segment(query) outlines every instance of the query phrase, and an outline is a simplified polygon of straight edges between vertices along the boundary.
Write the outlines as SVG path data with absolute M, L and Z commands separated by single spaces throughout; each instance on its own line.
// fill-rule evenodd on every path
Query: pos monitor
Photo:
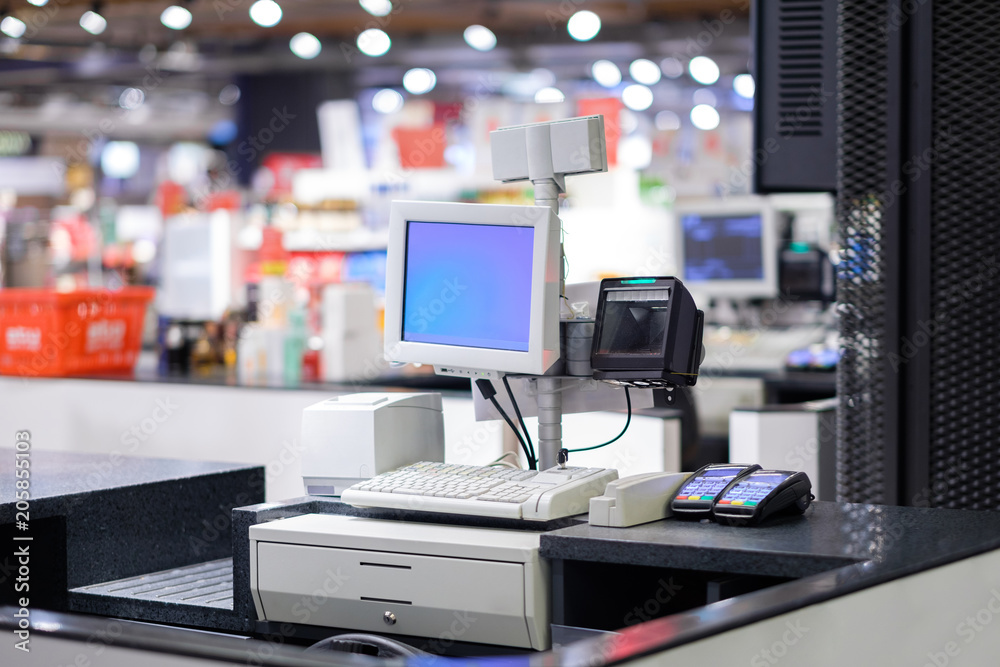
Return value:
M 676 207 L 676 244 L 681 276 L 690 291 L 699 297 L 745 298 L 772 298 L 778 295 L 777 245 L 773 210 L 765 197 L 746 197 L 722 201 L 709 201 Z
M 478 378 L 495 378 L 497 373 L 544 374 L 559 358 L 559 219 L 546 207 L 405 201 L 394 201 L 391 206 L 386 276 L 385 353 L 390 361 L 432 364 L 438 374 Z

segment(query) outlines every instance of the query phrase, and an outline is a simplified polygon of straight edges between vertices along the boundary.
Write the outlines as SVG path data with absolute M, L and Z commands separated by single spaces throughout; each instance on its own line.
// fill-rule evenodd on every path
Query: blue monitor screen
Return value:
M 682 216 L 684 263 L 684 279 L 691 282 L 719 280 L 758 280 L 764 278 L 763 222 L 760 214 L 724 215 L 701 216 L 695 213 Z
M 404 341 L 528 352 L 529 344 L 534 229 L 530 227 L 407 221 L 402 337 Z

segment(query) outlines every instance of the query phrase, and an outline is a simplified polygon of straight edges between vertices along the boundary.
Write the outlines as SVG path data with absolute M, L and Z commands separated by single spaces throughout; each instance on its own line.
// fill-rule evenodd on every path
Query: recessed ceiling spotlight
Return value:
M 755 92 L 755 82 L 753 76 L 748 73 L 743 73 L 736 76 L 733 81 L 733 88 L 736 93 L 742 97 L 748 99 L 753 99 Z
M 658 83 L 661 78 L 661 72 L 659 67 L 653 62 L 647 59 L 640 58 L 632 62 L 629 67 L 629 73 L 632 79 L 639 83 L 649 86 Z
M 654 120 L 656 128 L 661 131 L 669 131 L 678 130 L 681 126 L 680 116 L 673 111 L 669 110 L 665 110 L 657 113 Z
M 720 116 L 718 112 L 714 107 L 704 104 L 694 106 L 690 113 L 691 122 L 699 129 L 704 130 L 713 130 L 720 124 Z
M 104 32 L 107 26 L 107 21 L 99 12 L 96 3 L 94 9 L 86 11 L 81 17 L 79 23 L 82 28 L 89 33 L 94 35 L 98 35 Z
M 387 114 L 395 113 L 402 108 L 404 101 L 402 95 L 394 89 L 382 89 L 375 94 L 372 100 L 372 106 L 375 111 L 380 113 Z
M 710 85 L 718 81 L 720 74 L 720 70 L 715 61 L 706 56 L 698 56 L 689 61 L 688 70 L 694 80 L 704 85 Z
M 289 45 L 292 52 L 301 59 L 311 59 L 315 58 L 320 54 L 322 47 L 320 40 L 309 32 L 300 32 L 291 38 Z
M 18 39 L 26 32 L 26 24 L 21 20 L 13 16 L 9 15 L 0 20 L 0 32 L 13 39 Z
M 567 29 L 571 37 L 578 41 L 588 41 L 594 38 L 599 32 L 601 28 L 601 21 L 598 15 L 593 12 L 586 10 L 582 10 L 573 14 L 570 18 L 567 24 Z
M 160 16 L 161 23 L 168 28 L 175 30 L 182 30 L 188 27 L 192 21 L 192 14 L 187 8 L 177 5 L 171 5 L 164 10 Z
M 534 101 L 537 103 L 557 103 L 565 101 L 565 95 L 558 88 L 552 87 L 544 87 L 536 92 L 534 96 Z
M 466 28 L 463 34 L 464 39 L 468 45 L 477 50 L 484 52 L 492 50 L 497 45 L 497 39 L 494 33 L 488 28 L 482 25 L 474 24 Z
M 626 107 L 635 111 L 642 111 L 649 108 L 652 104 L 653 100 L 653 93 L 649 88 L 641 84 L 633 84 L 626 87 L 622 92 L 621 98 Z
M 218 98 L 223 105 L 230 106 L 238 102 L 241 96 L 241 91 L 236 84 L 227 84 L 220 92 Z
M 145 93 L 140 88 L 127 88 L 120 94 L 118 102 L 121 108 L 127 110 L 133 110 L 139 108 L 145 102 Z
M 661 60 L 660 67 L 663 75 L 671 79 L 675 79 L 681 76 L 684 72 L 684 67 L 678 59 L 674 57 L 668 57 Z
M 362 8 L 371 15 L 380 17 L 385 16 L 392 12 L 393 6 L 390 0 L 359 0 L 359 3 Z
M 282 18 L 282 8 L 273 0 L 257 0 L 251 7 L 249 11 L 250 17 L 254 22 L 262 27 L 272 27 L 278 24 Z
M 408 92 L 417 96 L 432 91 L 436 84 L 436 75 L 432 70 L 425 68 L 414 68 L 407 71 L 403 77 L 403 86 Z
M 622 77 L 620 69 L 612 62 L 608 60 L 598 60 L 592 65 L 591 72 L 593 79 L 600 85 L 606 88 L 612 88 L 621 83 Z
M 370 28 L 360 33 L 357 38 L 356 43 L 359 50 L 366 55 L 373 57 L 378 57 L 383 55 L 388 52 L 391 46 L 391 39 L 385 32 L 377 28 Z

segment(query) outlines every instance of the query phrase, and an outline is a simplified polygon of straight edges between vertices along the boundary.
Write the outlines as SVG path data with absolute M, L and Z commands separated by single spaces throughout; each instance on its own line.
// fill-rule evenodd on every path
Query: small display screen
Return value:
M 402 341 L 528 352 L 529 348 L 532 274 L 534 247 L 534 227 L 409 221 L 407 227 L 403 305 Z
M 687 482 L 682 488 L 677 498 L 691 500 L 711 500 L 729 484 L 743 469 L 739 467 L 724 467 L 722 468 L 709 468 L 700 475 Z
M 704 471 L 701 475 L 708 477 L 726 477 L 731 479 L 741 472 L 745 468 L 739 467 L 722 467 L 718 468 L 710 468 Z
M 752 475 L 737 483 L 725 494 L 724 498 L 720 500 L 720 504 L 755 506 L 766 497 L 780 484 L 791 475 L 784 473 L 773 473 L 761 475 Z
M 759 214 L 725 215 L 708 215 L 689 214 L 682 217 L 684 260 L 684 281 L 697 282 L 720 280 L 759 280 L 764 278 L 763 217 Z

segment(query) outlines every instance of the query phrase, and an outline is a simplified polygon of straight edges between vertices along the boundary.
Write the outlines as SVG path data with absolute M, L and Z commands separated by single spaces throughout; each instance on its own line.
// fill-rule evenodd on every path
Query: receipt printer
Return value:
M 306 494 L 339 496 L 344 489 L 378 474 L 420 461 L 442 462 L 444 457 L 444 433 L 441 395 L 437 393 L 360 393 L 334 397 L 308 407 L 303 411 L 302 426 L 302 471 Z

